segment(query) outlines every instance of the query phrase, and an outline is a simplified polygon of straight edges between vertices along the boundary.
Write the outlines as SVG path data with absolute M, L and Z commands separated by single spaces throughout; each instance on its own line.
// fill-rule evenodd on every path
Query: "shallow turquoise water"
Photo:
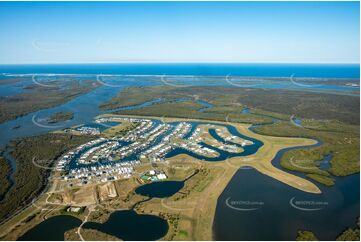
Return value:
M 73 64 L 45 65 L 0 65 L 0 73 L 22 74 L 35 73 L 77 74 L 114 74 L 137 75 L 185 75 L 208 76 L 227 76 L 225 75 L 249 76 L 286 77 L 294 74 L 299 77 L 309 77 L 348 78 L 359 78 L 360 72 L 360 67 L 356 64 L 245 64 L 204 63 L 197 63 L 191 64 L 181 63 L 167 64 L 163 63 L 155 64 L 143 64 Z

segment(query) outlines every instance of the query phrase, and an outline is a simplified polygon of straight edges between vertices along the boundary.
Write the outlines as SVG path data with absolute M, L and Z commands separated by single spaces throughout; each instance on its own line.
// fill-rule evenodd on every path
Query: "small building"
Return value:
M 160 180 L 162 180 L 167 178 L 165 174 L 161 173 L 157 175 L 157 178 Z
M 68 212 L 78 213 L 79 212 L 81 208 L 79 207 L 70 207 L 67 209 L 67 213 Z

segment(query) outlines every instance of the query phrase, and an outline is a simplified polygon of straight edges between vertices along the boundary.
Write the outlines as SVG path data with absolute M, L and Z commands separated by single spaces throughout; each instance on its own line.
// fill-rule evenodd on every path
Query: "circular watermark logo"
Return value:
M 109 82 L 111 81 L 113 82 L 115 81 L 115 77 L 129 78 L 131 76 L 123 75 L 111 75 L 100 74 L 96 75 L 96 81 L 100 84 L 104 86 L 105 86 L 113 88 L 119 88 L 124 87 L 124 80 L 116 80 L 118 82 L 114 84 L 114 83 Z M 112 78 L 112 80 L 108 81 L 105 81 L 104 78 Z
M 39 203 L 36 199 L 35 197 L 30 203 L 30 206 L 32 206 L 42 211 L 54 211 L 63 209 L 58 205 L 65 205 L 67 204 L 59 203 L 54 203 L 48 202 L 48 197 L 45 202 L 40 204 Z M 52 207 L 51 209 L 51 206 L 55 206 L 57 207 Z
M 232 80 L 232 78 L 230 74 L 228 74 L 227 76 L 226 74 L 225 80 L 227 83 L 233 86 L 240 87 L 255 87 L 260 85 L 259 83 L 249 84 L 242 84 L 238 83 L 241 81 L 235 82 L 237 81 Z
M 230 123 L 229 118 L 230 114 L 227 114 L 225 118 L 225 120 L 227 124 L 231 124 L 231 121 Z
M 295 126 L 300 128 L 309 129 L 317 129 L 323 127 L 320 125 L 311 125 L 307 124 L 308 120 L 298 120 L 296 119 L 294 114 L 290 116 L 290 123 Z M 325 121 L 317 121 L 320 122 L 327 122 Z
M 294 157 L 292 157 L 289 159 L 289 163 L 295 167 L 302 169 L 309 169 L 311 170 L 317 168 L 313 166 L 309 166 L 311 165 L 314 165 L 315 163 L 314 161 L 308 160 L 296 160 L 295 162 Z
M 42 128 L 51 129 L 58 129 L 64 126 L 65 125 L 54 125 L 44 124 L 45 121 L 47 124 L 47 118 L 38 118 L 36 113 L 32 117 L 32 123 L 37 126 Z
M 58 88 L 61 86 L 61 82 L 56 83 L 56 75 L 50 75 L 50 74 L 45 76 L 41 75 L 35 75 L 35 74 L 31 76 L 31 79 L 33 83 L 39 86 L 49 88 Z M 54 83 L 55 81 L 55 84 L 48 84 L 50 83 Z
M 307 84 L 301 83 L 296 81 L 294 77 L 295 75 L 296 74 L 292 74 L 289 79 L 292 84 L 303 88 L 318 88 L 322 86 L 324 85 L 322 84 Z
M 168 80 L 167 76 L 168 75 L 164 74 L 160 76 L 160 80 L 163 84 L 174 87 L 189 87 L 193 85 L 191 84 L 177 84 L 176 81 L 172 81 Z M 190 82 L 195 82 L 195 76 L 190 77 L 192 78 Z
M 258 201 L 242 200 L 232 200 L 231 197 L 228 197 L 225 202 L 226 206 L 230 208 L 231 209 L 239 211 L 245 211 L 245 212 L 249 211 L 253 211 L 258 210 L 264 206 L 266 204 L 262 201 Z
M 125 122 L 123 120 L 121 121 L 115 121 L 112 119 L 116 116 L 106 116 L 108 117 L 104 117 L 94 118 L 96 119 L 92 122 L 94 123 L 102 126 L 108 128 L 114 128 L 116 126 L 120 125 Z M 110 125 L 106 123 L 111 123 L 109 122 L 113 122 L 118 124 Z
M 164 124 L 168 124 L 168 121 L 166 120 L 167 116 L 166 118 L 164 115 L 159 118 L 163 125 Z
M 163 199 L 165 198 L 161 199 L 161 206 L 169 210 L 176 211 L 182 211 L 195 209 L 195 208 L 197 204 L 195 201 L 191 201 L 185 200 L 186 201 L 181 200 L 175 201 L 167 201 L 167 199 Z
M 290 123 L 294 125 L 295 126 L 303 128 L 303 127 L 301 123 L 302 122 L 297 122 L 296 118 L 295 120 L 295 115 L 292 115 L 290 118 Z
M 238 169 L 243 170 L 248 170 L 255 169 L 252 166 L 243 164 L 239 165 L 235 165 L 231 163 L 233 162 L 231 162 L 229 156 L 228 158 L 224 160 L 225 164 L 227 164 L 229 167 Z M 248 158 L 242 157 L 242 160 L 249 160 Z
M 326 208 L 329 204 L 327 201 L 323 201 L 307 200 L 296 200 L 296 197 L 292 197 L 289 202 L 290 205 L 294 208 L 298 210 L 309 212 L 322 210 L 322 209 Z
M 56 170 L 55 164 L 56 160 L 46 160 L 36 159 L 35 155 L 32 159 L 32 164 L 39 168 L 49 170 Z
M 55 129 L 60 129 L 65 127 L 75 118 L 73 117 L 77 112 L 78 111 L 74 109 L 69 107 L 67 107 L 61 111 L 59 109 L 59 112 L 55 111 L 54 112 L 50 114 L 46 114 L 46 117 L 38 117 L 41 113 L 41 111 L 34 113 L 31 118 L 31 122 L 35 125 L 41 128 L 50 129 L 54 130 Z M 72 117 L 67 120 L 57 120 L 56 114 L 61 114 L 62 113 L 71 113 Z M 55 115 L 53 120 L 52 114 L 53 115 Z

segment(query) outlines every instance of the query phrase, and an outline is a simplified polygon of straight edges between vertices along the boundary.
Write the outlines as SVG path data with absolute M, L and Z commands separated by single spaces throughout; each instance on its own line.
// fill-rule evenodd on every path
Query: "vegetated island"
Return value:
M 52 82 L 52 86 L 31 85 L 26 87 L 26 91 L 22 93 L 9 96 L 4 96 L 0 97 L 0 123 L 11 120 L 39 110 L 56 106 L 69 101 L 74 98 L 89 92 L 101 85 L 95 81 L 82 81 L 75 79 L 71 79 L 67 81 L 62 81 L 60 80 Z
M 337 238 L 334 239 L 337 241 L 360 241 L 360 233 L 359 218 L 357 224 L 354 228 L 348 228 L 341 233 Z M 313 232 L 309 231 L 298 231 L 296 239 L 298 241 L 318 241 L 318 239 L 316 235 Z
M 72 120 L 74 116 L 74 113 L 72 112 L 56 112 L 49 116 L 49 118 L 47 120 L 48 123 L 56 123 L 58 122 Z

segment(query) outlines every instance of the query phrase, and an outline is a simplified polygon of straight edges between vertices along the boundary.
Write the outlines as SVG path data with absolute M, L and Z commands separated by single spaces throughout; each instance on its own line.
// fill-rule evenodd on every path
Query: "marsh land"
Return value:
M 24 92 L 18 94 L 6 96 L 0 96 L 0 123 L 17 118 L 18 117 L 43 109 L 59 105 L 95 89 L 99 84 L 93 81 L 87 81 L 71 80 L 64 81 L 60 79 L 44 85 L 38 85 L 35 83 L 24 87 Z M 16 83 L 16 80 L 10 83 Z

